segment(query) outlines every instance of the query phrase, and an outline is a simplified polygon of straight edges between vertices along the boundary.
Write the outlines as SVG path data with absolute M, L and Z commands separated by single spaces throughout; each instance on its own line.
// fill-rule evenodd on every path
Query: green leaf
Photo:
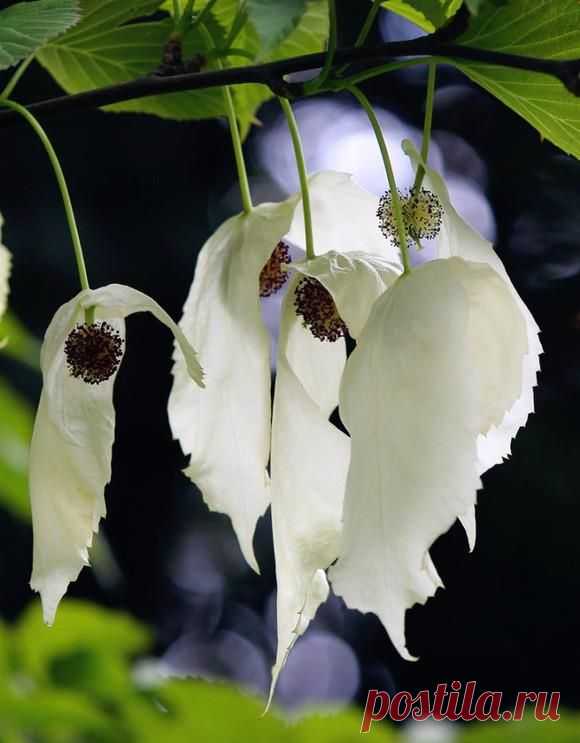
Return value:
M 28 520 L 30 516 L 27 479 L 27 470 L 29 443 L 32 435 L 33 415 L 31 406 L 11 389 L 4 381 L 0 379 L 0 506 L 7 509 L 16 516 Z
M 529 705 L 523 720 L 515 722 L 509 722 L 471 723 L 463 727 L 455 743 L 522 743 L 549 743 L 574 743 L 578 741 L 580 729 L 580 715 L 562 710 L 560 719 L 556 722 L 548 720 L 536 721 L 533 716 L 533 705 Z
M 464 0 L 471 14 L 475 15 L 481 11 L 486 5 L 491 6 L 499 7 L 507 4 L 508 0 Z
M 294 30 L 274 48 L 264 51 L 262 40 L 253 23 L 249 20 L 235 40 L 234 47 L 243 49 L 251 58 L 233 56 L 228 58 L 229 64 L 236 67 L 251 64 L 256 60 L 267 62 L 304 54 L 320 52 L 324 49 L 328 34 L 328 0 L 306 0 L 306 9 Z M 261 105 L 273 97 L 271 90 L 266 86 L 254 84 L 234 86 L 232 89 L 242 136 L 246 137 L 252 125 L 260 122 L 256 118 L 256 112 Z M 239 0 L 219 0 L 211 10 L 216 22 L 227 31 L 232 25 L 240 6 Z M 208 0 L 202 0 L 196 4 L 196 11 L 201 11 L 207 4 Z M 167 0 L 162 7 L 169 9 L 170 2 Z M 267 0 L 262 0 L 262 5 L 267 5 Z M 185 0 L 180 0 L 181 6 L 184 6 Z
M 271 0 L 248 0 L 247 7 L 249 18 L 258 34 L 263 50 L 270 50 L 279 44 L 295 29 L 306 10 L 306 0 L 287 0 L 278 3 L 274 10 Z
M 152 72 L 160 65 L 163 48 L 173 29 L 173 22 L 169 19 L 164 21 L 140 22 L 122 25 L 128 21 L 150 14 L 158 8 L 159 0 L 94 0 L 82 0 L 83 20 L 71 31 L 50 42 L 39 51 L 37 58 L 68 93 L 75 93 L 129 81 Z M 224 112 L 222 95 L 219 89 L 178 93 L 139 99 L 108 106 L 105 110 L 152 113 L 161 117 L 181 120 L 219 116 Z M 208 51 L 206 39 L 195 30 L 188 35 L 184 50 L 184 58 Z M 222 33 L 218 26 L 211 30 L 216 34 Z
M 241 0 L 218 0 L 213 6 L 211 10 L 211 15 L 222 28 L 229 30 L 236 15 L 241 6 Z M 199 15 L 205 8 L 209 4 L 210 0 L 197 0 L 194 5 L 195 14 Z M 173 0 L 164 0 L 161 6 L 161 9 L 173 14 Z M 183 12 L 186 7 L 188 0 L 178 0 L 181 12 Z
M 480 48 L 540 58 L 566 60 L 580 57 L 580 3 L 576 0 L 512 0 L 505 7 L 495 8 L 487 6 L 473 19 L 469 30 L 457 42 Z M 543 74 L 477 63 L 449 60 L 469 77 L 528 121 L 544 137 L 568 153 L 580 159 L 580 98 L 573 96 L 559 80 Z
M 0 319 L 0 354 L 15 360 L 35 370 L 40 370 L 40 350 L 41 344 L 39 340 L 29 332 L 14 314 L 9 311 Z
M 293 743 L 358 743 L 362 740 L 377 743 L 404 743 L 388 725 L 374 724 L 370 731 L 362 736 L 360 730 L 362 719 L 362 711 L 355 709 L 335 713 L 331 709 L 326 715 L 322 709 L 316 714 L 305 718 L 291 728 L 292 734 L 291 739 Z
M 126 659 L 149 648 L 149 631 L 128 615 L 98 607 L 93 604 L 67 599 L 61 604 L 55 625 L 51 628 L 44 625 L 39 601 L 35 601 L 22 615 L 14 632 L 13 637 L 23 669 L 40 682 L 54 677 L 54 670 L 60 663 L 60 672 L 64 675 L 65 660 L 73 655 L 86 657 L 92 654 L 109 659 Z
M 190 740 L 207 741 L 227 741 L 246 740 L 252 743 L 291 743 L 294 739 L 289 735 L 285 724 L 272 712 L 261 718 L 266 700 L 242 692 L 234 687 L 223 683 L 215 683 L 184 681 L 172 681 L 159 689 L 159 696 L 163 707 L 168 710 L 169 718 L 179 722 L 179 726 Z
M 472 15 L 476 15 L 479 11 L 481 6 L 486 0 L 465 0 L 467 6 L 469 11 Z
M 70 743 L 89 740 L 102 742 L 112 740 L 116 722 L 109 715 L 95 707 L 90 699 L 71 692 L 49 690 L 33 691 L 25 695 L 17 688 L 0 689 L 0 718 L 3 735 L 6 729 L 14 733 L 13 741 L 28 741 Z M 2 735 L 2 743 L 9 740 Z
M 35 0 L 31 2 L 24 2 L 16 4 L 0 12 L 0 69 L 7 68 L 33 53 L 46 42 L 52 38 L 61 34 L 79 21 L 80 14 L 77 0 Z
M 300 55 L 323 51 L 328 35 L 328 3 L 324 0 L 309 0 L 306 7 L 306 11 L 295 29 L 282 44 L 268 54 L 261 61 L 273 61 Z M 243 139 L 247 136 L 252 124 L 259 123 L 256 118 L 256 112 L 261 105 L 272 98 L 273 94 L 267 86 L 249 84 L 234 87 L 234 93 L 235 105 Z M 243 41 L 244 48 L 255 54 L 259 53 L 260 43 L 255 30 L 250 26 L 245 29 Z
M 424 30 L 431 33 L 446 23 L 459 9 L 464 0 L 386 0 L 381 5 L 386 9 L 396 13 L 404 17 Z

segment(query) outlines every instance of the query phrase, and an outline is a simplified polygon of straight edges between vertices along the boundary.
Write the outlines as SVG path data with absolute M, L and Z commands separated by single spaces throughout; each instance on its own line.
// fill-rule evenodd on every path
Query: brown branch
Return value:
M 69 95 L 29 104 L 27 108 L 35 115 L 44 115 L 75 112 L 141 98 L 170 93 L 249 83 L 263 84 L 269 87 L 278 94 L 283 90 L 288 94 L 301 95 L 301 86 L 293 85 L 289 87 L 285 80 L 286 75 L 322 67 L 326 54 L 320 53 L 300 56 L 274 62 L 213 71 L 171 75 L 152 75 L 127 82 L 74 95 Z M 552 76 L 560 80 L 573 95 L 580 96 L 580 60 L 550 60 L 526 57 L 470 47 L 445 41 L 445 37 L 433 35 L 407 41 L 388 42 L 369 48 L 342 48 L 337 50 L 334 59 L 335 66 L 354 63 L 369 67 L 397 58 L 421 56 L 470 61 L 532 71 Z M 0 112 L 0 127 L 15 122 L 20 117 L 12 111 Z

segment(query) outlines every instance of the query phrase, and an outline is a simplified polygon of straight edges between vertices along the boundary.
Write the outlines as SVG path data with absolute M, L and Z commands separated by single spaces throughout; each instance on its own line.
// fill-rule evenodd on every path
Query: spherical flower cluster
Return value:
M 79 324 L 71 331 L 65 342 L 64 350 L 69 371 L 72 377 L 79 378 L 88 384 L 99 384 L 109 379 L 116 373 L 123 355 L 123 340 L 118 332 L 106 322 L 87 324 Z
M 289 277 L 289 273 L 283 268 L 291 262 L 288 246 L 284 242 L 280 241 L 274 249 L 270 257 L 260 272 L 259 281 L 259 296 L 263 298 L 271 296 L 281 289 L 287 281 Z
M 398 192 L 405 230 L 408 238 L 417 242 L 423 239 L 434 239 L 439 233 L 442 225 L 443 209 L 439 196 L 432 191 L 423 187 L 419 188 L 412 187 L 407 193 Z M 398 246 L 400 242 L 399 232 L 393 209 L 392 191 L 386 191 L 380 199 L 377 214 L 379 221 L 379 227 L 384 236 Z
M 314 337 L 322 341 L 334 342 L 346 335 L 346 325 L 339 315 L 332 296 L 324 286 L 315 278 L 308 276 L 300 281 L 296 288 L 294 305 L 298 316 L 302 317 L 304 327 L 308 328 Z

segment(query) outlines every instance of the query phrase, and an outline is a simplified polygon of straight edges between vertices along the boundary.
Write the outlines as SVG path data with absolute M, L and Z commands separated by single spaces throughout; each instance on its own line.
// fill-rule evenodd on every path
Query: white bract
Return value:
M 6 311 L 9 292 L 9 281 L 11 269 L 11 254 L 4 245 L 0 242 L 0 320 Z M 0 240 L 1 242 L 2 234 L 3 219 L 0 213 Z
M 313 336 L 296 315 L 296 292 L 304 275 L 316 278 L 329 294 L 351 337 L 356 340 L 374 302 L 397 277 L 401 270 L 394 249 L 379 236 L 371 246 L 384 256 L 366 254 L 361 251 L 339 253 L 336 248 L 361 247 L 360 241 L 344 243 L 336 234 L 334 250 L 293 266 L 297 273 L 284 300 L 279 338 L 272 429 L 271 467 L 272 477 L 272 519 L 278 593 L 277 598 L 278 648 L 273 674 L 272 690 L 292 645 L 304 631 L 329 592 L 325 571 L 339 555 L 343 502 L 350 451 L 349 438 L 328 421 L 338 403 L 339 384 L 346 360 L 346 350 L 343 338 L 333 343 L 322 342 Z
M 41 594 L 45 622 L 52 625 L 57 607 L 70 582 L 76 580 L 83 566 L 88 564 L 88 550 L 105 510 L 104 489 L 111 476 L 111 452 L 114 439 L 115 417 L 113 402 L 113 389 L 118 363 L 108 378 L 95 385 L 71 376 L 65 353 L 65 345 L 76 325 L 85 323 L 85 310 L 94 307 L 95 324 L 88 327 L 97 328 L 105 321 L 120 341 L 124 341 L 126 316 L 138 312 L 150 312 L 173 332 L 189 377 L 202 387 L 202 371 L 194 351 L 180 329 L 157 303 L 145 294 L 129 287 L 115 284 L 94 290 L 84 290 L 57 310 L 47 330 L 41 352 L 43 387 L 35 421 L 30 453 L 29 481 L 34 537 L 33 569 L 30 586 Z

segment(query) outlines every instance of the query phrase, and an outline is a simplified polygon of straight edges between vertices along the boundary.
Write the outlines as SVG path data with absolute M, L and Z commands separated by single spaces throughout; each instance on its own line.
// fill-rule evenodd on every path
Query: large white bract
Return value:
M 65 359 L 65 343 L 75 325 L 84 323 L 86 308 L 94 307 L 96 322 L 106 321 L 124 340 L 126 316 L 138 312 L 150 312 L 174 334 L 190 378 L 201 386 L 203 374 L 194 351 L 180 329 L 160 306 L 148 296 L 127 286 L 110 285 L 94 290 L 85 290 L 57 310 L 47 330 L 41 352 L 43 386 L 31 441 L 29 482 L 34 538 L 33 569 L 30 586 L 41 594 L 45 622 L 52 625 L 58 605 L 70 582 L 76 580 L 83 566 L 89 564 L 88 551 L 100 520 L 105 514 L 104 489 L 111 477 L 111 452 L 114 439 L 115 413 L 113 403 L 113 388 L 117 370 L 105 381 L 92 385 L 71 376 Z
M 525 321 L 505 282 L 488 266 L 451 258 L 427 263 L 398 281 L 375 304 L 355 350 L 349 358 L 341 384 L 340 407 L 342 419 L 351 436 L 352 450 L 344 506 L 344 528 L 338 562 L 331 570 L 332 587 L 352 608 L 377 613 L 402 656 L 409 658 L 404 635 L 405 610 L 415 603 L 423 603 L 441 584 L 427 551 L 438 537 L 449 529 L 456 519 L 472 511 L 480 483 L 477 462 L 477 439 L 500 421 L 521 394 L 521 359 L 527 349 Z

